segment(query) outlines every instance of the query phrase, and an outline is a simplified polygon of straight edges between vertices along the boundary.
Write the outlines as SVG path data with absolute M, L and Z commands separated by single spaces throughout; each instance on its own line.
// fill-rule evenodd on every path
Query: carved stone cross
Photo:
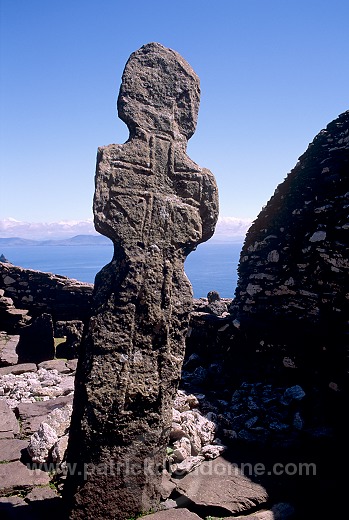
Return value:
M 68 451 L 68 475 L 65 493 L 71 519 L 126 519 L 138 512 L 147 512 L 159 502 L 163 466 L 171 423 L 172 404 L 180 378 L 192 298 L 191 286 L 184 272 L 184 259 L 198 244 L 212 237 L 218 214 L 218 192 L 212 173 L 194 163 L 186 154 L 187 141 L 195 131 L 200 93 L 198 78 L 186 61 L 176 52 L 156 43 L 149 43 L 131 55 L 124 70 L 118 101 L 118 115 L 128 126 L 131 135 L 125 144 L 102 147 L 98 149 L 94 209 L 96 230 L 110 238 L 114 244 L 114 259 L 96 275 L 92 314 L 84 339 L 77 370 L 73 414 Z

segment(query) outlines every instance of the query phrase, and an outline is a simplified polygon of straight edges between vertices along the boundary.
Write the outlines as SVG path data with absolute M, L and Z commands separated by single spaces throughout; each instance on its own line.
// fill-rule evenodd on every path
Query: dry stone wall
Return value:
M 90 313 L 93 285 L 68 278 L 64 276 L 27 269 L 21 268 L 8 263 L 0 262 L 0 291 L 4 291 L 3 295 L 11 300 L 16 308 L 29 311 L 30 316 L 37 317 L 43 313 L 47 313 L 52 315 L 54 321 L 61 320 L 78 320 L 87 321 Z M 1 304 L 0 306 L 0 317 L 1 315 Z
M 284 364 L 287 368 L 302 368 L 304 374 L 323 375 L 327 384 L 342 390 L 347 387 L 348 352 L 349 270 L 349 250 L 348 241 L 349 219 L 349 110 L 341 115 L 318 134 L 283 183 L 278 186 L 274 194 L 249 230 L 240 257 L 238 285 L 232 311 L 237 314 L 244 330 L 248 330 L 250 340 L 253 335 L 259 353 L 274 353 L 278 359 L 274 359 L 271 367 Z

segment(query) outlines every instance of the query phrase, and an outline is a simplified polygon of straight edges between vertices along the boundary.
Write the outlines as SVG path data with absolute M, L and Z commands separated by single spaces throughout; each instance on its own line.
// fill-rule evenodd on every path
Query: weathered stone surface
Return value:
M 0 439 L 0 462 L 5 461 L 10 462 L 18 460 L 21 458 L 21 450 L 27 449 L 27 441 L 19 439 Z
M 9 335 L 5 333 L 1 332 L 0 335 L 0 365 L 3 366 L 14 365 L 18 363 L 18 355 L 16 351 L 17 346 L 19 341 L 19 335 Z
M 0 438 L 13 438 L 13 435 L 19 433 L 19 425 L 15 415 L 4 399 L 0 399 L 0 431 L 1 435 Z
M 21 489 L 31 488 L 35 486 L 48 485 L 50 481 L 50 477 L 49 474 L 39 469 L 31 470 L 25 465 L 18 461 L 0 464 L 0 493 L 4 494 L 10 492 Z
M 146 519 L 153 520 L 198 520 L 201 518 L 195 514 L 184 508 L 176 509 L 158 512 L 153 514 L 147 515 Z
M 66 277 L 23 268 L 4 263 L 0 263 L 0 288 L 5 290 L 5 295 L 13 300 L 14 305 L 19 309 L 26 309 L 26 313 L 29 311 L 34 318 L 44 313 L 52 314 L 54 320 L 79 320 L 86 321 L 90 315 L 91 301 L 93 285 L 72 279 Z
M 68 404 L 72 404 L 73 396 L 63 396 L 46 401 L 31 403 L 20 403 L 17 408 L 19 417 L 22 424 L 22 432 L 27 435 L 35 433 L 38 429 L 41 423 L 45 421 L 49 413 L 58 408 L 64 407 Z
M 47 461 L 49 454 L 52 449 L 54 445 L 58 440 L 58 437 L 56 432 L 50 425 L 43 421 L 40 425 L 38 430 L 31 436 L 30 441 L 28 447 L 28 452 L 33 462 L 38 463 L 43 463 Z
M 20 341 L 17 348 L 18 358 L 19 363 L 40 363 L 40 362 L 53 359 L 55 355 L 53 325 L 52 316 L 44 312 L 43 314 L 35 319 L 32 324 L 22 329 L 20 337 Z
M 114 258 L 96 277 L 92 315 L 79 359 L 72 425 L 68 450 L 68 461 L 87 465 L 89 472 L 86 481 L 76 475 L 68 477 L 65 496 L 72 499 L 71 518 L 127 518 L 140 511 L 147 511 L 157 504 L 160 495 L 161 473 L 157 468 L 162 467 L 170 429 L 172 403 L 179 381 L 192 298 L 191 286 L 183 270 L 184 259 L 199 244 L 212 236 L 218 213 L 217 187 L 211 172 L 198 166 L 186 154 L 187 141 L 195 131 L 199 101 L 199 80 L 189 65 L 176 52 L 152 42 L 132 54 L 125 68 L 118 100 L 119 116 L 129 127 L 130 137 L 124 145 L 111 145 L 98 149 L 94 209 L 96 229 L 114 242 Z M 111 477 L 107 469 L 111 462 L 122 466 L 119 474 Z
M 265 503 L 268 499 L 268 494 L 265 488 L 243 475 L 237 466 L 233 464 L 221 457 L 211 461 L 205 461 L 198 468 L 181 479 L 177 481 L 177 490 L 182 495 L 181 504 L 185 505 L 185 500 L 188 499 L 196 504 L 200 506 L 207 506 L 219 509 L 219 516 L 226 516 L 230 514 L 246 511 L 259 505 Z

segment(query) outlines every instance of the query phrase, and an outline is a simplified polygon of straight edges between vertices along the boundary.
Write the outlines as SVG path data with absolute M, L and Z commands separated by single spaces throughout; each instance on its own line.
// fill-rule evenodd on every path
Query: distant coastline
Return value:
M 19 237 L 1 238 L 0 236 L 0 250 L 2 246 L 6 247 L 15 246 L 73 246 L 79 245 L 80 246 L 84 245 L 88 246 L 99 245 L 101 246 L 106 245 L 110 246 L 112 244 L 110 240 L 104 236 L 100 235 L 77 235 L 71 238 L 61 239 L 49 239 L 41 240 L 27 239 Z

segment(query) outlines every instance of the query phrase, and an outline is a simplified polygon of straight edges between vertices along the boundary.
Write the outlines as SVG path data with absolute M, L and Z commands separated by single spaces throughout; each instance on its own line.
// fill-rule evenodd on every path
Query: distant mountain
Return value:
M 89 246 L 93 245 L 100 246 L 111 245 L 112 243 L 109 239 L 101 235 L 78 235 L 73 237 L 65 239 L 55 240 L 30 240 L 17 237 L 7 238 L 0 238 L 0 246 L 72 246 L 76 245 L 85 246 Z
M 0 238 L 0 246 L 29 246 L 38 245 L 38 241 L 35 240 L 25 239 L 17 237 L 12 237 L 10 238 Z
M 98 234 L 94 228 L 93 220 L 75 221 L 64 221 L 47 223 L 43 222 L 36 222 L 34 223 L 19 221 L 13 218 L 0 219 L 0 243 L 6 244 L 2 240 L 6 239 L 17 240 L 25 240 L 27 245 L 42 245 L 43 241 L 47 245 L 69 245 L 76 244 L 85 245 L 95 244 L 110 243 L 107 239 Z M 224 243 L 239 242 L 243 242 L 246 233 L 252 222 L 251 219 L 235 217 L 219 217 L 214 235 L 211 241 Z M 24 245 L 24 243 L 18 244 L 12 242 L 11 245 Z M 88 239 L 92 239 L 91 243 Z

